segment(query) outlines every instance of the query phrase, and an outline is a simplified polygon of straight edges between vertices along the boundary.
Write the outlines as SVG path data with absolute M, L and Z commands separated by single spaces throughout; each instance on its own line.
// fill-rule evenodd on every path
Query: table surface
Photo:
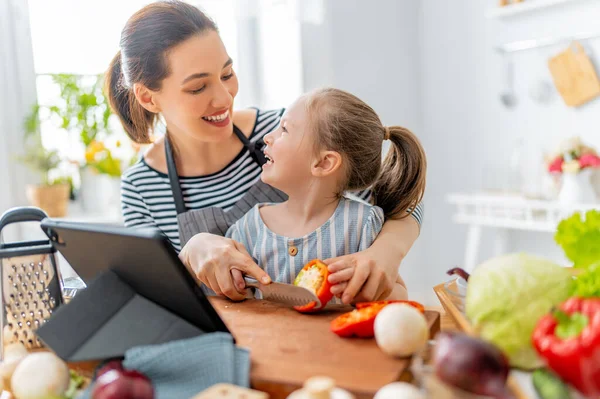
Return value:
M 271 302 L 257 300 L 233 303 L 222 298 L 212 298 L 211 302 L 223 319 L 235 338 L 239 346 L 249 348 L 251 353 L 251 384 L 254 388 L 268 393 L 272 399 L 285 398 L 293 391 L 300 388 L 306 379 L 315 376 L 325 376 L 333 378 L 337 385 L 352 392 L 358 398 L 371 398 L 383 386 L 398 380 L 410 381 L 410 358 L 393 358 L 380 350 L 374 339 L 341 338 L 330 331 L 330 322 L 342 313 L 352 310 L 352 307 L 337 307 L 314 314 L 302 314 L 288 307 Z M 439 312 L 428 310 L 424 313 L 433 337 L 440 329 L 440 317 Z
M 254 388 L 268 392 L 272 392 L 269 399 L 285 398 L 289 393 L 298 388 L 297 381 L 281 381 L 280 375 L 291 371 L 303 378 L 316 373 L 328 370 L 315 362 L 311 370 L 298 372 L 294 365 L 284 361 L 276 361 L 273 367 L 264 368 L 265 364 L 257 364 L 253 358 L 253 369 L 258 372 L 259 379 L 252 382 Z M 361 350 L 370 352 L 369 362 L 382 361 L 389 367 L 395 367 L 403 372 L 406 368 L 407 359 L 391 359 L 379 351 L 367 350 L 375 344 L 374 340 L 344 339 L 339 338 L 329 331 L 324 331 L 323 335 L 331 338 L 339 344 L 350 347 L 355 346 L 359 347 L 358 357 Z M 232 330 L 248 322 L 248 318 L 235 317 L 240 313 L 239 304 L 217 299 L 213 304 L 217 309 L 226 307 L 227 313 L 221 315 Z M 358 399 L 362 398 L 371 397 L 375 385 L 379 384 L 381 377 L 370 371 L 368 365 L 363 363 L 361 358 L 361 365 L 355 372 L 361 382 L 366 377 L 375 379 L 375 384 L 371 387 L 355 386 L 353 390 Z M 427 307 L 428 319 L 433 314 L 439 313 L 440 317 L 436 319 L 438 323 L 436 329 L 447 330 L 457 330 L 458 328 L 452 317 L 441 307 Z M 310 350 L 315 348 L 299 348 L 299 346 L 284 348 L 273 344 L 271 350 L 262 354 L 261 360 L 269 359 L 276 351 L 295 351 L 297 356 L 311 357 Z M 71 368 L 90 378 L 98 362 L 84 362 L 86 363 L 70 364 Z M 257 338 L 256 333 L 260 334 L 266 330 L 255 328 L 255 332 L 237 337 L 238 345 L 243 346 L 253 345 L 252 340 Z M 267 306 L 268 311 L 257 314 L 255 323 L 259 323 L 270 313 L 280 313 L 295 312 L 290 309 L 282 310 L 277 307 L 273 308 Z M 304 315 L 298 314 L 291 317 L 298 317 L 306 320 L 305 324 L 318 323 L 313 315 Z M 405 380 L 409 377 L 399 371 L 392 376 L 388 373 L 385 378 Z M 280 371 L 273 374 L 271 381 L 263 378 L 265 371 L 274 370 Z M 335 313 L 327 313 L 316 317 L 330 319 L 335 318 Z M 301 334 L 296 336 L 301 346 L 302 339 Z

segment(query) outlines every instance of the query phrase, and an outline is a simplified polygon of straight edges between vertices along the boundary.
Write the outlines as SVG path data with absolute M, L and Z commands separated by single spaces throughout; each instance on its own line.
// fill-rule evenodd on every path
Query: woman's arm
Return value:
M 397 220 L 389 220 L 385 222 L 382 230 L 372 245 L 366 251 L 370 253 L 373 260 L 386 271 L 386 273 L 394 282 L 398 273 L 398 269 L 402 261 L 418 237 L 420 232 L 420 226 L 414 218 L 409 216 L 403 219 Z M 404 285 L 403 280 L 400 284 Z

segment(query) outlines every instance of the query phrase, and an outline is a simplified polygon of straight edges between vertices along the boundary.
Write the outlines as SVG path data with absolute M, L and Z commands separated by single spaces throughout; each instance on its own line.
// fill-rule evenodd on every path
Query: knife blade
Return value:
M 316 307 L 320 307 L 321 303 L 317 296 L 308 289 L 290 284 L 272 282 L 266 285 L 259 282 L 255 279 L 248 277 L 243 277 L 246 283 L 246 287 L 251 287 L 259 290 L 262 294 L 263 299 L 281 303 L 291 306 L 303 306 L 316 301 Z

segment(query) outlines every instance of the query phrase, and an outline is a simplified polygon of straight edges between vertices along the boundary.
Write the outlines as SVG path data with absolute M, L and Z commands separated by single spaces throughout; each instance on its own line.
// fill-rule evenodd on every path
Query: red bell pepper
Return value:
M 550 368 L 563 380 L 577 389 L 588 398 L 600 398 L 600 299 L 595 298 L 587 299 L 574 297 L 568 300 L 550 314 L 543 317 L 537 324 L 532 337 L 534 347 Z
M 332 320 L 330 328 L 332 332 L 341 337 L 349 337 L 356 336 L 362 338 L 370 338 L 374 336 L 374 326 L 375 318 L 382 309 L 389 304 L 394 303 L 405 303 L 416 308 L 424 314 L 424 307 L 420 303 L 412 301 L 394 300 L 389 301 L 381 301 L 357 303 L 355 310 L 343 314 Z
M 315 293 L 320 302 L 320 306 L 317 306 L 317 302 L 312 302 L 306 305 L 293 307 L 298 311 L 304 313 L 314 312 L 322 308 L 332 299 L 333 295 L 331 291 L 332 284 L 328 280 L 329 273 L 327 265 L 316 259 L 305 265 L 295 278 L 294 285 L 306 288 Z
M 377 304 L 386 305 L 394 303 L 404 303 L 409 304 L 409 305 L 414 307 L 422 313 L 424 313 L 425 309 L 423 305 L 419 303 L 414 301 L 402 300 L 381 300 L 383 301 L 363 302 L 357 303 L 356 306 L 357 309 L 360 309 L 364 307 L 370 306 L 373 304 Z

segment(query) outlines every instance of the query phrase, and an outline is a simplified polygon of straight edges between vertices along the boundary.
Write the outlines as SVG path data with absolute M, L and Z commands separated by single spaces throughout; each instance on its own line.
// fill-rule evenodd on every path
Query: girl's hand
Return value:
M 179 257 L 196 279 L 204 284 L 218 295 L 223 295 L 234 301 L 242 301 L 245 297 L 245 283 L 242 275 L 248 275 L 265 284 L 270 283 L 270 278 L 267 273 L 256 264 L 243 246 L 239 243 L 228 238 L 206 233 L 200 233 L 191 238 L 181 251 Z
M 341 297 L 344 304 L 355 302 L 371 301 L 380 300 L 388 297 L 394 287 L 392 279 L 386 274 L 385 270 L 377 266 L 374 261 L 370 258 L 368 250 L 352 254 L 326 260 L 323 262 L 328 265 L 328 269 L 331 274 L 328 279 L 330 283 L 334 284 L 330 291 L 335 295 Z

